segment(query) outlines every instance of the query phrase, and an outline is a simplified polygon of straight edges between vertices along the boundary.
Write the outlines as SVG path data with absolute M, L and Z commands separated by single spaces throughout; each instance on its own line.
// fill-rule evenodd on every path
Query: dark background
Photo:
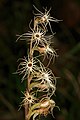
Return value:
M 63 21 L 59 23 L 55 23 L 51 22 L 52 28 L 55 33 L 56 31 L 56 34 L 53 40 L 55 44 L 55 48 L 58 48 L 57 52 L 59 56 L 53 65 L 51 61 L 51 65 L 49 67 L 54 71 L 55 75 L 60 77 L 57 81 L 57 87 L 56 94 L 57 95 L 52 98 L 56 101 L 56 105 L 57 105 L 61 108 L 60 112 L 56 107 L 53 112 L 55 117 L 56 118 L 52 118 L 50 114 L 46 119 L 47 120 L 80 120 L 80 0 L 0 0 L 0 120 L 24 120 L 24 108 L 23 108 L 19 111 L 18 112 L 19 105 L 22 100 L 21 97 L 24 95 L 20 92 L 25 90 L 25 82 L 21 83 L 21 77 L 17 75 L 13 74 L 16 70 L 18 65 L 16 61 L 19 58 L 27 55 L 27 45 L 25 41 L 22 41 L 16 42 L 17 36 L 16 38 L 16 34 L 21 34 L 28 31 L 29 29 L 29 23 L 31 19 L 33 19 L 34 16 L 32 12 L 34 10 L 33 5 L 34 4 L 37 8 L 43 12 L 45 12 L 44 11 L 43 7 L 52 8 L 50 14 L 51 12 L 51 16 L 53 16 L 58 19 L 62 19 Z

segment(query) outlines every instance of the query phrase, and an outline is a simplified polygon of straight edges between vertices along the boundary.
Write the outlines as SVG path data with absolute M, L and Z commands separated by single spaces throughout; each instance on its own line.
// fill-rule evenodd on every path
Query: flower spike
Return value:
M 20 75 L 22 75 L 22 81 L 25 80 L 26 82 L 26 91 L 24 92 L 23 93 L 24 96 L 22 101 L 20 105 L 20 109 L 22 106 L 25 107 L 25 120 L 31 120 L 31 118 L 34 120 L 36 120 L 37 117 L 42 116 L 40 115 L 47 116 L 50 112 L 54 118 L 53 111 L 54 107 L 57 107 L 55 101 L 51 98 L 54 94 L 55 96 L 56 86 L 56 78 L 52 71 L 48 67 L 52 60 L 55 60 L 55 56 L 56 58 L 58 56 L 55 50 L 55 49 L 50 46 L 51 42 L 51 40 L 54 36 L 54 34 L 51 25 L 51 21 L 59 23 L 57 22 L 61 21 L 55 18 L 50 16 L 51 7 L 49 10 L 45 9 L 44 8 L 44 13 L 39 10 L 33 5 L 35 9 L 38 13 L 36 15 L 34 12 L 34 21 L 31 20 L 29 25 L 30 31 L 27 32 L 22 34 L 23 35 L 18 35 L 18 37 L 16 41 L 20 40 L 24 40 L 29 41 L 28 57 L 24 57 L 19 59 L 18 60 L 19 63 L 18 68 L 16 72 L 17 73 Z M 47 67 L 44 66 L 42 62 L 48 58 L 48 62 Z M 49 25 L 52 35 L 47 35 L 48 29 L 47 25 Z M 41 55 L 43 58 L 43 60 L 42 61 L 38 59 Z M 31 28 L 31 23 L 33 22 L 33 28 Z M 38 55 L 36 57 L 36 54 L 40 54 Z M 35 57 L 34 55 L 35 53 Z M 35 52 L 36 51 L 38 52 Z

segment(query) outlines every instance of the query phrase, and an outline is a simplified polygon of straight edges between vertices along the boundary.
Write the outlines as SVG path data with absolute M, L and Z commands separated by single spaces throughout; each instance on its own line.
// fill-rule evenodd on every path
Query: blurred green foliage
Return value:
M 25 80 L 22 84 L 18 75 L 12 74 L 16 71 L 18 63 L 16 62 L 18 58 L 28 55 L 27 54 L 27 47 L 28 47 L 25 42 L 26 41 L 20 41 L 16 43 L 16 38 L 17 40 L 16 34 L 21 34 L 28 31 L 29 29 L 29 23 L 32 18 L 33 20 L 33 15 L 32 11 L 34 10 L 33 5 L 34 4 L 38 9 L 43 11 L 42 6 L 46 7 L 47 5 L 48 9 L 52 6 L 51 15 L 59 19 L 63 20 L 64 21 L 58 24 L 56 23 L 52 23 L 51 22 L 53 31 L 57 33 L 54 38 L 53 41 L 55 44 L 56 48 L 58 48 L 57 53 L 58 51 L 59 56 L 55 63 L 50 65 L 50 69 L 51 68 L 55 74 L 55 75 L 60 77 L 57 81 L 57 87 L 56 96 L 52 98 L 55 99 L 57 105 L 60 107 L 61 111 L 59 111 L 55 108 L 53 112 L 54 112 L 55 119 L 50 116 L 52 115 L 48 115 L 48 117 L 43 119 L 51 120 L 49 119 L 62 120 L 80 120 L 80 68 L 80 18 L 80 12 L 79 14 L 80 7 L 79 2 L 80 4 L 80 0 L 46 0 L 46 2 L 43 0 L 22 0 L 13 0 L 15 1 L 9 0 L 0 0 L 0 120 L 4 119 L 5 120 L 23 120 L 24 118 L 24 111 L 23 107 L 20 111 L 18 111 L 19 105 L 21 101 L 21 96 L 23 96 L 21 92 L 25 90 L 26 82 L 25 84 Z

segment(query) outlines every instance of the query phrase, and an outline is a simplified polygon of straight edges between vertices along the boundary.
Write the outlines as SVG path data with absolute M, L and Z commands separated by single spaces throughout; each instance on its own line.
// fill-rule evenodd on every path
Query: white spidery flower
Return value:
M 37 45 L 42 44 L 44 46 L 45 43 L 47 43 L 47 39 L 46 41 L 45 36 L 46 32 L 42 30 L 42 29 L 37 26 L 36 30 L 33 31 L 31 40 L 33 41 L 35 45 L 33 46 L 39 46 Z
M 58 56 L 54 48 L 51 48 L 49 42 L 48 44 L 44 45 L 46 46 L 40 47 L 37 48 L 40 53 L 44 55 L 43 62 L 47 56 L 47 59 L 49 59 L 48 65 L 46 66 L 48 67 L 52 59 L 53 59 L 53 63 L 56 57 L 58 57 Z
M 24 96 L 23 98 L 22 96 L 23 99 L 20 105 L 20 106 L 19 110 L 22 106 L 25 106 L 27 104 L 32 105 L 30 104 L 34 104 L 37 99 L 38 98 L 35 98 L 33 93 L 30 94 L 28 91 L 24 92 L 25 93 L 22 92 Z
M 44 82 L 44 84 L 48 86 L 47 92 L 48 90 L 48 95 L 52 96 L 55 92 L 56 88 L 56 79 L 52 72 L 53 71 L 48 70 L 47 71 L 42 73 L 42 82 Z M 51 93 L 50 91 L 51 89 Z
M 47 45 L 46 35 L 45 37 L 46 32 L 43 30 L 37 25 L 36 29 L 32 29 L 30 26 L 31 31 L 30 31 L 27 33 L 21 34 L 23 35 L 17 35 L 19 36 L 16 41 L 20 40 L 18 39 L 22 40 L 26 40 L 28 37 L 30 42 L 31 40 L 34 45 L 34 47 L 40 45 L 38 44 L 42 44 L 44 47 L 45 42 Z
M 33 5 L 34 7 L 39 13 L 37 14 L 34 13 L 34 15 L 36 15 L 35 19 L 35 23 L 36 23 L 35 27 L 37 24 L 41 23 L 39 24 L 44 24 L 45 28 L 47 27 L 47 24 L 49 24 L 50 29 L 53 35 L 53 33 L 50 22 L 51 21 L 59 23 L 57 22 L 62 21 L 50 16 L 50 12 L 51 8 L 48 10 L 46 8 L 44 13 L 39 10 Z M 38 22 L 36 22 L 37 21 L 38 19 Z
M 56 87 L 56 78 L 50 69 L 48 69 L 46 70 L 44 66 L 40 64 L 41 65 L 40 69 L 41 68 L 40 72 L 39 70 L 40 74 L 38 74 L 37 78 L 34 80 L 37 81 L 41 84 L 37 85 L 39 86 L 40 89 L 40 86 L 43 91 L 46 89 L 48 89 L 45 91 L 49 93 L 47 94 L 51 96 L 55 93 Z M 44 87 L 43 89 L 41 86 L 41 85 Z M 51 93 L 50 91 L 51 89 Z
M 46 95 L 50 97 L 55 93 L 56 87 L 54 84 L 46 82 L 44 83 L 45 82 L 41 83 L 43 82 L 40 83 L 41 82 L 35 83 L 34 87 L 33 85 L 32 88 L 33 90 L 33 88 L 37 88 L 36 92 L 46 92 L 48 94 Z
M 23 74 L 22 81 L 26 78 L 29 73 L 33 73 L 32 74 L 36 71 L 39 71 L 40 68 L 35 64 L 38 62 L 37 59 L 34 58 L 30 60 L 29 57 L 27 61 L 26 57 L 23 58 L 18 59 L 18 61 L 21 60 L 20 65 L 19 63 L 18 68 L 16 72 L 17 73 L 20 75 Z
M 48 69 L 50 68 L 45 68 L 43 64 L 40 62 L 40 72 L 39 70 L 40 74 L 38 74 L 37 79 L 38 80 L 42 80 L 42 82 L 45 81 L 50 82 L 50 81 L 55 84 L 56 84 L 56 78 L 53 73 L 52 70 Z
M 35 120 L 37 116 L 42 115 L 47 116 L 50 112 L 54 118 L 53 111 L 54 107 L 57 107 L 59 110 L 59 108 L 60 107 L 56 106 L 55 101 L 51 100 L 53 99 L 47 98 L 43 98 L 40 102 L 40 104 L 37 108 L 36 106 L 36 110 L 32 111 L 32 113 L 30 117 L 31 118 L 33 114 L 33 120 Z

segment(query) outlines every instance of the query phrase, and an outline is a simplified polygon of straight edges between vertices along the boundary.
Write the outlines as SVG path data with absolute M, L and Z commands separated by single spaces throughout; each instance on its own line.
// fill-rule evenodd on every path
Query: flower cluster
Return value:
M 29 39 L 30 48 L 29 51 L 30 51 L 28 57 L 21 58 L 17 61 L 21 63 L 19 63 L 18 68 L 16 72 L 17 73 L 20 75 L 22 75 L 22 81 L 25 80 L 27 80 L 27 89 L 24 94 L 23 101 L 22 101 L 20 106 L 24 105 L 24 108 L 27 104 L 29 108 L 28 110 L 28 114 L 24 115 L 26 116 L 26 119 L 30 120 L 31 118 L 32 116 L 33 118 L 33 120 L 35 120 L 37 116 L 42 115 L 46 116 L 48 113 L 52 113 L 53 116 L 53 108 L 56 107 L 55 102 L 55 101 L 51 99 L 52 95 L 54 95 L 56 90 L 56 78 L 55 76 L 49 68 L 47 68 L 49 65 L 52 59 L 54 60 L 56 56 L 57 57 L 58 56 L 55 50 L 50 46 L 51 42 L 51 38 L 54 37 L 54 34 L 51 27 L 50 21 L 57 22 L 59 22 L 59 20 L 50 16 L 50 8 L 48 11 L 46 8 L 44 13 L 43 13 L 40 11 L 34 6 L 38 13 L 34 13 L 34 22 L 33 20 L 34 25 L 33 30 L 30 26 L 31 31 L 28 32 L 18 36 L 17 41 L 20 40 L 25 40 Z M 47 56 L 47 58 L 50 58 L 47 67 L 45 67 L 41 61 L 36 57 L 33 56 L 35 51 L 38 51 L 41 56 L 43 56 L 43 62 Z M 52 35 L 46 35 L 48 30 L 47 29 L 47 25 L 49 25 Z M 40 95 L 41 92 L 41 97 Z

